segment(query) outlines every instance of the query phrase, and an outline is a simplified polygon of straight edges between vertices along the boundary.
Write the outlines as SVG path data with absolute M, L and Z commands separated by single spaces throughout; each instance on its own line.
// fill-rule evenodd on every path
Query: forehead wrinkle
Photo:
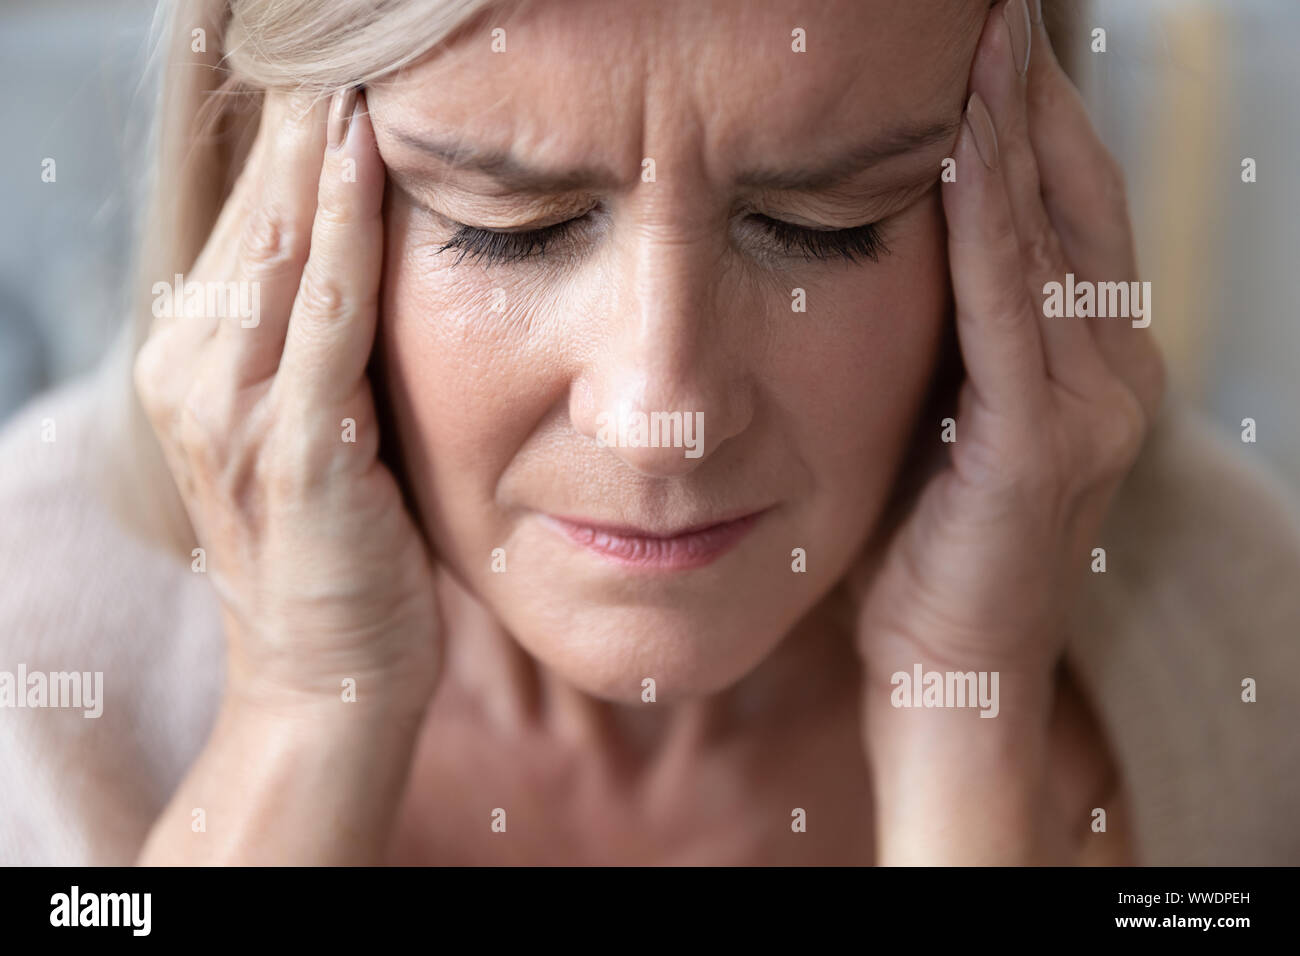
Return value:
M 480 47 L 481 38 L 472 32 L 380 84 L 392 90 L 395 109 L 371 110 L 377 136 L 432 156 L 448 168 L 467 169 L 492 178 L 501 187 L 521 191 L 558 192 L 628 183 L 640 173 L 640 155 L 632 156 L 635 137 L 628 134 L 643 113 L 644 100 L 645 18 L 629 29 L 623 10 L 589 6 L 582 16 L 557 14 L 554 4 L 521 4 L 511 12 L 508 54 L 487 54 Z M 575 42 L 575 36 L 596 36 L 599 42 Z M 414 175 L 424 173 L 415 162 L 405 164 Z
M 855 81 L 830 84 L 839 95 L 818 97 L 815 76 L 803 74 L 801 62 L 784 55 L 788 38 L 748 16 L 725 17 L 735 28 L 724 32 L 747 42 L 717 44 L 717 31 L 699 29 L 700 19 L 668 16 L 666 7 L 638 16 L 633 28 L 611 8 L 597 7 L 580 20 L 585 35 L 599 34 L 604 42 L 581 44 L 551 72 L 530 68 L 530 81 L 517 74 L 503 86 L 471 81 L 463 47 L 458 68 L 432 73 L 440 82 L 465 83 L 492 94 L 490 103 L 470 111 L 497 116 L 515 152 L 463 142 L 435 142 L 444 161 L 472 164 L 506 189 L 544 193 L 636 183 L 642 159 L 660 152 L 656 175 L 676 172 L 679 183 L 685 161 L 701 170 L 712 161 L 731 163 L 737 155 L 775 156 L 780 142 L 824 142 L 833 119 L 851 116 L 864 71 L 882 62 L 873 56 L 854 57 L 844 35 L 828 53 L 849 67 Z M 931 52 L 910 70 L 944 78 L 944 89 L 966 86 L 959 74 L 969 70 L 968 57 L 945 55 L 958 47 L 973 55 L 987 0 L 960 2 L 960 15 L 945 15 L 946 29 L 899 6 L 883 16 L 894 29 L 914 31 L 927 24 L 941 27 L 928 45 Z M 574 18 L 552 16 L 512 25 L 512 46 L 554 51 L 573 47 Z M 735 79 L 746 57 L 751 68 L 754 46 L 773 50 L 775 70 L 740 97 L 718 97 L 718 69 Z M 577 168 L 538 168 L 527 160 L 551 143 L 570 147 L 570 154 L 591 157 L 617 147 L 616 166 L 588 163 Z M 765 176 L 767 189 L 778 185 L 777 173 L 804 189 L 833 188 L 830 175 L 811 178 L 809 169 L 786 173 L 780 167 L 745 171 L 751 183 Z M 568 110 L 587 127 L 572 139 L 563 133 Z M 773 119 L 789 115 L 795 122 L 785 132 L 772 130 Z M 532 90 L 528 105 L 506 90 L 519 83 L 522 91 Z M 881 108 L 916 113 L 915 104 L 895 102 Z M 771 101 L 773 79 L 786 88 L 780 102 Z M 865 148 L 857 159 L 864 166 L 876 158 Z M 823 29 L 810 28 L 810 37 L 829 36 Z M 737 171 L 728 167 L 718 179 L 730 179 Z M 942 139 L 941 127 L 932 130 L 935 140 Z M 902 61 L 884 70 L 898 73 Z
M 472 171 L 489 177 L 504 186 L 522 192 L 553 193 L 615 185 L 624 177 L 609 168 L 593 164 L 574 168 L 552 168 L 530 165 L 513 151 L 480 146 L 470 143 L 463 137 L 443 139 L 428 135 L 418 135 L 402 129 L 393 129 L 388 131 L 393 138 L 410 149 L 426 154 L 451 168 Z
M 807 191 L 836 188 L 852 175 L 909 149 L 918 151 L 950 145 L 958 132 L 971 59 L 988 0 L 944 0 L 928 5 L 920 0 L 877 10 L 870 24 L 863 20 L 861 7 L 830 4 L 796 22 L 808 28 L 809 53 L 793 56 L 786 47 L 790 38 L 768 31 L 756 42 L 766 67 L 749 81 L 732 87 L 734 111 L 709 137 L 717 155 L 735 157 L 729 173 L 733 182 L 758 188 Z M 736 45 L 723 47 L 736 58 Z M 834 156 L 837 146 L 846 155 Z

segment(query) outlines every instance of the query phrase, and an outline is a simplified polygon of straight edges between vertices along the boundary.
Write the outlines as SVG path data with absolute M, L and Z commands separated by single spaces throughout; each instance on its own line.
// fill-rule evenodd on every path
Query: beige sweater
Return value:
M 1107 573 L 1090 575 L 1068 651 L 1115 749 L 1133 801 L 1139 861 L 1150 864 L 1299 864 L 1300 854 L 1300 515 L 1287 489 L 1251 461 L 1260 455 L 1255 445 L 1236 446 L 1184 408 L 1171 403 L 1121 494 L 1099 543 L 1107 549 Z M 93 486 L 101 432 L 94 392 L 88 380 L 41 397 L 11 420 L 0 435 L 0 671 L 103 671 L 103 715 L 89 720 L 79 710 L 0 708 L 0 864 L 126 864 L 132 862 L 150 826 L 203 744 L 215 713 L 224 664 L 217 603 L 205 576 L 127 535 L 109 513 Z M 1242 679 L 1258 682 L 1258 703 L 1242 703 Z M 55 442 L 41 440 L 47 418 L 55 425 Z

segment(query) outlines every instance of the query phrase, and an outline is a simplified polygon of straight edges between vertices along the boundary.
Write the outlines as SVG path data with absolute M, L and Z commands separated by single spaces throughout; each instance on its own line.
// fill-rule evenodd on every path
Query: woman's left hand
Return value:
M 1079 96 L 1058 66 L 1041 23 L 1033 23 L 1024 0 L 1007 0 L 990 11 L 972 67 L 970 104 L 955 147 L 957 182 L 942 184 L 958 336 L 966 370 L 949 460 L 924 486 L 915 507 L 883 553 L 862 595 L 857 643 L 866 667 L 862 709 L 864 736 L 876 792 L 877 854 L 880 863 L 1068 863 L 1064 824 L 1084 833 L 1088 822 L 1051 820 L 1047 775 L 1049 721 L 1066 634 L 1064 610 L 1089 563 L 1101 523 L 1117 488 L 1133 464 L 1162 401 L 1165 369 L 1148 330 L 1125 318 L 1045 317 L 1044 285 L 1054 281 L 1130 283 L 1138 277 L 1121 173 L 1092 128 Z M 979 719 L 979 708 L 913 708 L 892 677 L 921 671 L 998 673 L 995 719 Z

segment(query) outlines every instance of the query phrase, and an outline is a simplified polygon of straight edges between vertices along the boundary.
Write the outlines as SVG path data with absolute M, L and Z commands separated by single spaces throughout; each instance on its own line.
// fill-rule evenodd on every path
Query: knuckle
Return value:
M 297 295 L 296 304 L 303 317 L 315 321 L 322 321 L 328 323 L 341 318 L 346 310 L 346 301 L 337 283 L 319 266 L 309 260 L 301 278 Z
M 255 480 L 268 503 L 302 501 L 311 486 L 312 469 L 305 466 L 304 459 L 307 453 L 301 446 L 301 436 L 283 428 L 276 428 L 271 431 L 254 464 Z
M 133 385 L 143 407 L 151 414 L 160 409 L 162 392 L 160 388 L 162 372 L 165 367 L 163 349 L 158 335 L 153 335 L 146 341 L 135 357 L 132 368 Z
M 969 484 L 979 487 L 1003 506 L 995 511 L 1013 510 L 1028 501 L 1041 500 L 1052 495 L 1058 480 L 1058 470 L 1052 456 L 1022 455 L 1008 455 L 1004 446 L 982 442 L 958 442 L 953 454 L 954 469 Z
M 992 251 L 1019 250 L 1019 238 L 1014 222 L 1008 210 L 1006 212 L 988 216 L 983 238 Z
M 990 312 L 988 320 L 994 327 L 1011 332 L 1024 329 L 1035 322 L 1036 318 L 1024 285 L 1020 282 L 1011 281 L 1003 283 L 999 283 L 996 288 L 989 290 L 986 305 Z
M 175 420 L 178 387 L 183 388 L 183 364 L 178 365 L 174 339 L 171 330 L 155 331 L 136 354 L 132 364 L 132 382 L 139 404 L 160 439 L 166 439 Z
M 1037 280 L 1058 276 L 1062 271 L 1063 256 L 1059 240 L 1049 226 L 1045 222 L 1039 224 L 1021 246 L 1027 274 Z
M 265 272 L 297 259 L 302 242 L 288 220 L 273 203 L 260 203 L 251 211 L 241 234 L 239 256 L 241 263 L 252 273 Z
M 1117 381 L 1111 389 L 1102 404 L 1104 411 L 1094 429 L 1096 450 L 1095 461 L 1101 476 L 1110 478 L 1121 477 L 1126 474 L 1136 460 L 1145 441 L 1147 430 L 1146 412 L 1136 395 L 1128 388 Z
M 989 322 L 1017 327 L 1028 316 L 1032 318 L 1033 310 L 1026 282 L 1019 238 L 1012 227 L 1002 239 L 989 242 L 982 250 L 985 274 L 972 283 L 964 302 L 960 297 L 957 306 L 967 305 L 981 322 Z
M 322 190 L 316 212 L 316 224 L 330 230 L 342 229 L 352 225 L 355 220 L 355 215 L 349 204 L 343 201 L 336 195 L 334 190 Z

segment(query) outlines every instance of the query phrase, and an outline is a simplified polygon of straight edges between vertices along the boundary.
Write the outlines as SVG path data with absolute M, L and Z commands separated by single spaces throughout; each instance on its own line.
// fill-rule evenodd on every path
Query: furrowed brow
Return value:
M 450 142 L 414 135 L 405 131 L 393 130 L 391 135 L 403 145 L 427 154 L 454 168 L 478 172 L 488 176 L 506 187 L 526 192 L 553 193 L 612 186 L 624 178 L 604 167 L 588 167 L 559 171 L 530 166 L 510 152 L 479 148 L 462 141 Z
M 867 168 L 892 158 L 952 140 L 961 122 L 959 118 L 896 129 L 813 166 L 800 169 L 756 169 L 745 172 L 736 180 L 740 185 L 776 191 L 813 191 L 837 185 Z
M 394 129 L 390 135 L 404 146 L 427 154 L 454 168 L 478 172 L 492 178 L 504 187 L 526 192 L 553 193 L 614 186 L 624 179 L 605 167 L 589 167 L 566 170 L 551 170 L 530 166 L 510 152 L 480 148 L 461 140 L 445 141 Z M 837 185 L 866 168 L 892 158 L 952 139 L 961 121 L 959 117 L 951 120 L 895 129 L 817 165 L 801 169 L 758 168 L 743 173 L 737 180 L 738 185 L 778 191 L 812 191 Z

